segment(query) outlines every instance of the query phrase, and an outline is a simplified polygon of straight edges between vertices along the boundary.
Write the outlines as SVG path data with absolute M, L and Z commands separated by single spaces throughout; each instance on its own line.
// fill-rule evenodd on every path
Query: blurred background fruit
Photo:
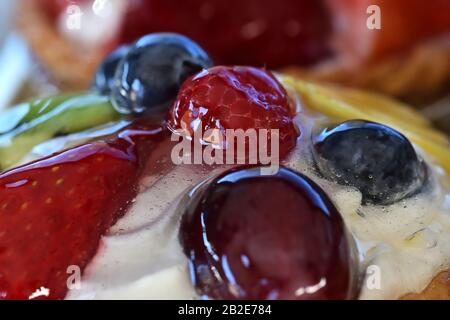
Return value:
M 118 43 L 132 43 L 144 34 L 163 31 L 181 33 L 198 42 L 212 57 L 218 64 L 263 65 L 273 68 L 294 64 L 311 64 L 326 56 L 328 52 L 326 40 L 331 28 L 323 1 L 297 0 L 283 0 L 282 4 L 269 0 L 183 0 L 136 0 L 126 1 L 126 9 L 120 3 L 125 1 L 109 0 L 111 9 L 103 9 L 105 15 L 108 10 L 121 10 L 120 24 L 109 46 Z M 44 10 L 54 24 L 58 25 L 69 16 L 67 6 L 76 3 L 80 5 L 85 15 L 95 1 L 79 0 L 75 1 L 45 0 L 42 4 Z
M 388 94 L 425 109 L 424 113 L 444 129 L 450 124 L 450 101 L 446 98 L 450 93 L 450 0 L 430 0 L 425 3 L 419 0 L 286 0 L 279 2 L 268 0 L 43 0 L 19 0 L 17 13 L 20 29 L 28 42 L 39 72 L 33 72 L 33 86 L 38 87 L 37 94 L 45 94 L 50 90 L 78 90 L 88 88 L 92 81 L 93 74 L 105 56 L 119 46 L 131 43 L 144 34 L 165 31 L 182 33 L 192 38 L 205 48 L 217 64 L 230 64 L 262 66 L 320 81 L 339 83 Z M 368 20 L 377 15 L 373 8 L 380 10 L 380 29 L 368 28 Z

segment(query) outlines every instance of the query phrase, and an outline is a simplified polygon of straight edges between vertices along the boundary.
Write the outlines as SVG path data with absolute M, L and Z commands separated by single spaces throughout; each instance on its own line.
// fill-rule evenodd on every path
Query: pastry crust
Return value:
M 450 270 L 443 272 L 436 276 L 431 282 L 426 289 L 425 289 L 420 293 L 411 293 L 407 295 L 402 298 L 404 300 L 450 300 Z
M 338 60 L 328 61 L 312 69 L 302 69 L 295 67 L 288 68 L 283 72 L 319 81 L 328 81 L 380 92 L 412 102 L 420 102 L 432 98 L 448 89 L 450 84 L 450 33 L 419 45 L 412 50 L 365 66 L 356 66 Z

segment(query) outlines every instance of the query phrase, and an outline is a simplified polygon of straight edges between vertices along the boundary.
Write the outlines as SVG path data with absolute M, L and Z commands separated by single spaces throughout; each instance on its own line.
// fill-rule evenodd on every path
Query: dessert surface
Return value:
M 198 44 L 179 34 L 163 33 L 145 36 L 133 44 L 117 48 L 98 67 L 90 92 L 37 99 L 8 110 L 0 115 L 0 274 L 0 299 L 200 299 L 370 299 L 425 298 L 449 287 L 445 276 L 450 267 L 450 148 L 448 137 L 433 128 L 429 122 L 407 106 L 381 95 L 307 81 L 253 67 L 216 65 Z M 244 132 L 243 137 L 229 135 Z
M 320 0 L 283 0 L 283 4 L 269 0 L 69 0 L 4 0 L 0 14 L 0 267 L 0 300 L 7 299 L 364 299 L 450 299 L 450 99 L 448 95 L 450 80 L 450 0 Z

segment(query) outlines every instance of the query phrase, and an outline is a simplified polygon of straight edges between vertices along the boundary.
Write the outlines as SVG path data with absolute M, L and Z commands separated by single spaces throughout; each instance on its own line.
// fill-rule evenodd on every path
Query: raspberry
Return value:
M 169 114 L 169 129 L 174 130 L 182 130 L 190 134 L 199 129 L 204 133 L 212 129 L 218 129 L 223 136 L 226 129 L 241 130 L 253 129 L 279 130 L 280 154 L 284 155 L 295 146 L 298 132 L 293 122 L 294 112 L 291 108 L 286 90 L 270 72 L 265 70 L 251 67 L 230 67 L 218 66 L 204 71 L 188 79 L 182 86 L 172 109 Z

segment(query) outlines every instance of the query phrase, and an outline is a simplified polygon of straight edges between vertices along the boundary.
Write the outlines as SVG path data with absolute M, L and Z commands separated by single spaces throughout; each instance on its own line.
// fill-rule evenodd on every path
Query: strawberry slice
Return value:
M 68 291 L 67 280 L 69 267 L 77 266 L 81 272 L 96 254 L 101 237 L 122 216 L 137 193 L 139 178 L 150 154 L 164 137 L 164 130 L 158 127 L 139 125 L 132 125 L 110 141 L 100 141 L 86 144 L 4 173 L 0 175 L 0 299 L 29 299 L 40 289 L 48 290 L 49 295 L 39 298 L 63 299 Z

